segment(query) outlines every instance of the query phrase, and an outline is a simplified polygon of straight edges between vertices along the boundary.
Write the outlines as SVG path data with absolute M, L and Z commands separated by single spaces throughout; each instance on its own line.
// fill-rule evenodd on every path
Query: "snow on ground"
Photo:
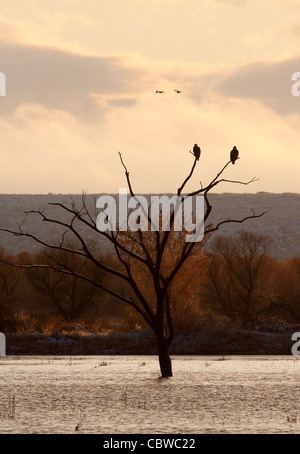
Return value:
M 8 357 L 0 359 L 0 379 L 1 385 L 0 408 L 0 433 L 53 433 L 112 434 L 146 433 L 150 434 L 259 433 L 299 433 L 300 427 L 299 409 L 300 393 L 299 380 L 300 362 L 298 357 L 190 357 L 173 357 L 173 378 L 160 380 L 157 356 L 120 356 L 64 357 L 51 356 L 47 357 Z

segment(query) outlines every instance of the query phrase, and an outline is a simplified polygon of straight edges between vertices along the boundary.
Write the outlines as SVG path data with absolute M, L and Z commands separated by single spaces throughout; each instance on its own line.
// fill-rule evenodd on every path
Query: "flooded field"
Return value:
M 155 434 L 252 433 L 300 433 L 300 358 L 291 356 L 281 357 L 173 357 L 174 378 L 160 379 L 157 356 L 140 356 L 24 357 L 0 357 L 0 433 L 80 433 L 113 434 L 150 433 Z

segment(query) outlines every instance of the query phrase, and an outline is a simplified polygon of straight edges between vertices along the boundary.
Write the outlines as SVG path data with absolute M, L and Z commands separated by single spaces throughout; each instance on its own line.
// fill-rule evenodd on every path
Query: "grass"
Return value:
M 219 356 L 217 360 L 220 361 L 225 361 L 226 359 L 227 358 L 223 355 Z
M 15 395 L 8 397 L 8 403 L 6 404 L 2 404 L 2 406 L 0 406 L 0 417 L 2 421 L 5 419 L 12 420 L 16 419 L 15 418 L 16 402 L 15 404 Z
M 101 362 L 96 366 L 94 367 L 102 367 L 107 366 L 111 363 L 105 362 L 107 361 L 103 361 Z
M 297 423 L 297 414 L 293 414 L 295 415 L 287 415 L 287 422 L 289 422 L 291 424 Z
M 75 428 L 75 432 L 80 432 L 82 429 L 83 424 L 85 417 L 85 416 L 81 411 L 80 413 L 80 417 L 79 422 L 76 426 Z

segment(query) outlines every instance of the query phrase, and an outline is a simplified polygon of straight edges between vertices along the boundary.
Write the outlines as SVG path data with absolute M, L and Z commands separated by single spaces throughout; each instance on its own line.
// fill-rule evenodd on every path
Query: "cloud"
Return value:
M 70 113 L 31 104 L 19 106 L 12 117 L 0 119 L 0 132 L 2 140 L 1 192 L 8 193 L 80 193 L 83 189 L 90 193 L 116 192 L 127 183 L 117 152 L 121 151 L 129 169 L 135 193 L 154 192 L 174 192 L 190 171 L 193 160 L 189 152 L 194 143 L 198 143 L 203 151 L 193 179 L 187 188 L 192 190 L 209 182 L 229 159 L 229 154 L 233 144 L 239 148 L 241 158 L 235 166 L 229 166 L 224 177 L 230 180 L 241 180 L 245 182 L 256 176 L 260 178 L 259 182 L 247 186 L 225 183 L 216 187 L 216 192 L 254 192 L 261 191 L 284 192 L 298 192 L 298 151 L 294 145 L 300 141 L 300 132 L 292 126 L 271 109 L 264 107 L 259 101 L 209 96 L 199 104 L 185 96 L 168 95 L 164 97 L 151 93 L 141 95 L 135 103 L 129 107 L 116 105 L 109 107 L 101 121 L 84 121 Z
M 246 0 L 214 0 L 215 3 L 217 3 L 231 6 L 232 5 L 239 7 L 243 7 L 246 6 L 247 2 Z
M 195 142 L 201 146 L 202 156 L 189 189 L 194 189 L 202 183 L 207 184 L 227 161 L 233 144 L 240 148 L 241 158 L 236 166 L 229 166 L 226 172 L 226 179 L 247 181 L 254 176 L 260 177 L 259 182 L 248 186 L 229 184 L 218 186 L 218 192 L 298 191 L 297 164 L 299 160 L 295 144 L 299 143 L 299 99 L 291 96 L 291 74 L 298 70 L 298 59 L 294 58 L 281 62 L 259 63 L 240 66 L 231 64 L 216 67 L 207 63 L 158 62 L 125 55 L 85 55 L 54 48 L 3 42 L 0 47 L 2 57 L 0 70 L 7 75 L 7 96 L 0 99 L 1 118 L 0 127 L 2 153 L 0 193 L 36 193 L 61 192 L 80 193 L 82 189 L 92 192 L 117 192 L 126 182 L 117 152 L 122 152 L 130 171 L 136 192 L 171 192 L 176 190 L 190 170 L 192 159 L 189 151 Z M 163 95 L 155 95 L 156 88 L 167 92 Z M 183 91 L 180 95 L 174 94 L 175 87 Z
M 300 104 L 299 99 L 292 96 L 291 89 L 293 83 L 291 79 L 293 73 L 300 70 L 300 59 L 298 57 L 279 62 L 259 63 L 237 67 L 233 73 L 224 78 L 222 82 L 216 84 L 216 90 L 224 96 L 258 100 L 266 106 L 270 107 L 280 114 L 285 115 L 300 112 Z
M 102 95 L 104 100 L 109 100 L 111 95 L 115 97 L 124 93 L 134 93 L 139 91 L 138 82 L 147 71 L 137 66 L 129 66 L 123 57 L 80 55 L 56 49 L 33 46 L 23 46 L 15 44 L 2 43 L 0 47 L 1 61 L 1 71 L 5 73 L 7 81 L 7 97 L 1 101 L 1 108 L 2 114 L 12 113 L 15 108 L 23 103 L 35 103 L 43 105 L 49 108 L 65 110 L 79 116 L 89 113 L 95 114 L 99 108 L 94 95 Z
M 298 0 L 277 0 L 278 4 L 285 8 L 290 8 L 294 10 L 299 10 L 300 8 L 300 6 Z
M 127 107 L 132 106 L 135 104 L 137 100 L 133 98 L 119 98 L 115 99 L 111 99 L 108 101 L 109 105 L 114 106 Z
M 19 2 L 16 6 L 12 1 L 8 7 L 2 9 L 2 14 L 0 14 L 0 37 L 2 42 L 26 45 L 50 46 L 54 48 L 85 53 L 87 49 L 81 44 L 76 33 L 71 37 L 65 37 L 66 31 L 82 30 L 89 30 L 97 24 L 95 17 L 73 12 L 72 8 L 68 6 L 65 0 L 63 5 L 60 1 L 55 5 L 54 0 L 53 1 L 50 9 L 45 2 L 32 2 L 21 5 Z M 74 8 L 74 1 L 72 5 Z

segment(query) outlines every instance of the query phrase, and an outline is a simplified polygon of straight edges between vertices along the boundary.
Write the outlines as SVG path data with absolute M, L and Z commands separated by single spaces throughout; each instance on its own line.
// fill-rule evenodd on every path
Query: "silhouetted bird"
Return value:
M 196 159 L 199 160 L 201 151 L 199 146 L 196 143 L 193 148 L 193 153 Z
M 156 90 L 156 93 L 164 93 L 164 91 L 162 91 Z
M 238 158 L 239 152 L 236 147 L 235 145 L 231 151 L 230 155 L 230 159 L 233 165 L 234 163 L 235 165 L 235 162 Z
M 176 89 L 173 90 L 177 93 L 181 93 L 181 91 Z

